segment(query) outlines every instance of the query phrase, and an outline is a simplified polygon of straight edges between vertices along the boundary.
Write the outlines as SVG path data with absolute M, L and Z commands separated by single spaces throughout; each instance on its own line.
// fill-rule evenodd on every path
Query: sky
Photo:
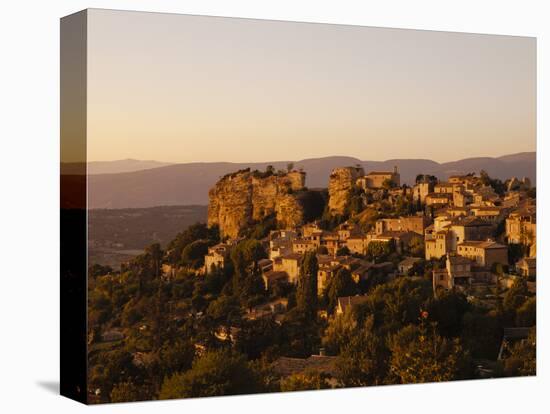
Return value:
M 443 162 L 478 156 L 495 156 L 536 150 L 536 43 L 535 38 L 379 28 L 136 12 L 125 12 L 91 9 L 88 14 L 87 99 L 88 161 L 104 161 L 130 158 L 171 162 L 250 162 L 305 159 L 336 155 L 352 156 L 364 160 L 383 160 L 401 158 L 420 158 Z

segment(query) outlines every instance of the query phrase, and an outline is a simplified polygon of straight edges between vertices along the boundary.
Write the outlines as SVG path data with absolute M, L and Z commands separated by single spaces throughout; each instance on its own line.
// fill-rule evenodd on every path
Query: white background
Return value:
M 546 1 L 438 0 L 411 0 L 374 2 L 279 0 L 275 1 L 181 0 L 120 0 L 90 1 L 72 0 L 24 1 L 4 1 L 0 13 L 0 336 L 0 411 L 5 413 L 20 412 L 79 412 L 88 408 L 57 395 L 59 356 L 58 200 L 59 124 L 59 17 L 89 7 L 175 12 L 182 13 L 350 24 L 375 26 L 536 36 L 538 40 L 538 199 L 539 259 L 538 298 L 538 378 L 492 380 L 432 385 L 392 386 L 335 391 L 313 392 L 98 406 L 89 409 L 99 412 L 212 412 L 273 413 L 289 412 L 405 412 L 440 413 L 491 412 L 508 413 L 547 412 L 550 383 L 548 338 L 548 284 L 545 279 L 549 264 L 544 255 L 548 239 L 545 206 L 548 202 L 549 169 L 544 162 L 547 145 L 544 138 L 548 135 L 549 92 L 550 14 L 546 9 Z

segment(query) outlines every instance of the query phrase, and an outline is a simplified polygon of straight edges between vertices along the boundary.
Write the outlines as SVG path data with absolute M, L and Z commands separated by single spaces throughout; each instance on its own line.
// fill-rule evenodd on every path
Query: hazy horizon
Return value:
M 399 158 L 377 159 L 362 159 L 352 155 L 344 155 L 340 154 L 336 155 L 329 155 L 317 157 L 308 157 L 297 159 L 287 158 L 289 159 L 271 159 L 255 160 L 233 161 L 222 160 L 202 161 L 170 161 L 154 159 L 140 159 L 128 157 L 116 159 L 90 160 L 86 161 L 89 163 L 94 162 L 108 162 L 129 161 L 152 162 L 171 164 L 194 163 L 222 163 L 226 162 L 235 163 L 260 163 L 271 162 L 275 163 L 316 159 L 332 157 L 355 158 L 362 161 L 385 162 L 395 160 L 393 159 L 400 160 L 410 159 L 419 160 L 423 159 L 436 162 L 442 164 L 448 162 L 460 161 L 465 159 L 478 158 L 499 158 L 512 155 L 517 155 L 527 153 L 537 153 L 534 149 L 533 151 L 524 151 L 512 153 L 508 153 L 497 155 L 474 155 L 462 158 L 450 159 L 446 161 L 442 161 L 430 158 Z
M 536 150 L 536 42 L 534 38 L 245 19 L 90 9 L 88 19 L 88 158 L 97 161 L 132 159 L 176 163 L 201 162 L 259 162 L 316 158 L 344 154 L 361 160 L 430 159 L 440 163 L 475 157 L 494 157 Z

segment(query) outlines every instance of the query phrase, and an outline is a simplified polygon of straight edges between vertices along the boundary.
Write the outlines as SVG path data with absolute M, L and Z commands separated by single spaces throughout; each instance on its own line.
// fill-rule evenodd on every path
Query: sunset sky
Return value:
M 536 43 L 534 38 L 391 29 L 133 12 L 90 10 L 88 24 L 88 161 L 98 161 L 131 158 L 173 162 L 248 161 L 295 160 L 333 155 L 347 155 L 366 160 L 382 160 L 396 158 L 426 158 L 441 162 L 476 156 L 494 156 L 536 150 Z

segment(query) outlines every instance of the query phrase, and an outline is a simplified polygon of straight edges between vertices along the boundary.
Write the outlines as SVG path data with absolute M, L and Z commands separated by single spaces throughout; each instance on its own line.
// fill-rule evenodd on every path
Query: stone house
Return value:
M 473 194 L 474 202 L 473 204 L 477 206 L 494 206 L 500 201 L 500 197 L 495 193 L 494 189 L 490 186 L 482 186 L 484 187 L 477 188 Z
M 313 233 L 322 233 L 323 231 L 320 227 L 318 223 L 319 222 L 310 222 L 312 223 L 307 223 L 305 224 L 301 227 L 302 237 L 308 237 L 312 236 Z
M 293 253 L 287 255 L 278 257 L 274 259 L 273 264 L 273 271 L 278 272 L 285 272 L 287 275 L 289 283 L 296 283 L 298 279 L 301 259 L 302 259 L 302 255 Z
M 431 206 L 435 208 L 440 208 L 446 206 L 451 205 L 453 200 L 453 193 L 435 193 L 435 192 L 427 195 L 425 199 L 425 203 L 427 206 Z
M 269 249 L 268 247 L 269 258 L 272 259 L 292 252 L 292 243 L 297 237 L 297 232 L 290 230 L 275 230 L 270 232 L 269 239 Z
M 473 276 L 472 271 L 472 260 L 465 257 L 458 256 L 447 254 L 446 265 L 444 269 L 433 269 L 433 286 L 434 292 L 439 288 L 443 288 L 449 290 L 456 286 L 467 286 L 471 281 Z
M 507 246 L 491 241 L 465 241 L 457 245 L 457 255 L 471 259 L 475 264 L 476 266 L 491 270 L 492 264 L 500 263 L 504 265 L 508 264 L 508 250 Z
M 511 213 L 506 220 L 505 227 L 505 232 L 508 243 L 512 243 L 516 244 L 521 243 L 530 246 L 536 242 L 536 214 L 534 209 L 523 209 Z
M 375 224 L 375 230 L 376 234 L 382 234 L 386 232 L 398 231 L 399 232 L 415 232 L 423 236 L 425 228 L 429 225 L 429 218 L 423 215 L 412 215 L 410 216 L 403 216 L 396 218 L 386 218 L 377 220 Z
M 361 234 L 361 231 L 358 225 L 354 223 L 345 222 L 345 223 L 340 224 L 337 229 L 336 232 L 340 240 L 345 241 L 351 237 L 356 236 Z
M 516 265 L 517 272 L 522 276 L 527 277 L 536 277 L 536 258 L 532 257 L 528 257 L 530 258 L 524 258 L 517 262 Z
M 481 241 L 489 239 L 493 234 L 495 228 L 493 224 L 478 217 L 468 216 L 470 217 L 459 217 L 453 220 L 449 226 L 449 230 L 451 233 L 451 251 L 455 251 L 458 244 L 468 240 L 469 241 Z
M 434 187 L 433 183 L 427 182 L 422 182 L 414 185 L 413 190 L 412 188 L 413 200 L 414 202 L 420 201 L 421 204 L 425 204 L 425 200 L 428 194 L 432 193 L 434 188 Z
M 204 273 L 208 274 L 218 269 L 223 269 L 225 265 L 226 260 L 228 259 L 231 246 L 228 244 L 220 243 L 216 245 L 208 248 L 208 252 L 205 256 Z
M 440 193 L 453 194 L 455 191 L 455 187 L 456 188 L 458 189 L 456 190 L 457 192 L 460 187 L 461 190 L 462 186 L 459 184 L 454 184 L 447 182 L 440 182 L 434 186 L 434 193 Z
M 467 216 L 471 213 L 469 209 L 470 208 L 457 206 L 455 202 L 455 205 L 452 207 L 450 207 L 445 210 L 445 214 L 449 216 L 450 218 L 454 218 L 458 217 Z
M 351 270 L 352 279 L 353 279 L 355 283 L 359 283 L 361 280 L 365 280 L 368 279 L 370 272 L 371 269 L 374 264 L 369 262 L 365 262 L 365 263 Z
M 355 296 L 338 297 L 336 311 L 336 315 L 342 315 L 352 310 L 354 306 L 364 303 L 368 300 L 368 295 L 357 295 Z
M 394 167 L 394 172 L 388 171 L 373 171 L 362 177 L 358 178 L 357 185 L 365 190 L 370 189 L 378 189 L 383 188 L 385 182 L 389 181 L 394 185 L 392 186 L 399 187 L 401 184 L 400 179 L 400 175 L 398 171 L 397 167 Z
M 448 231 L 442 230 L 433 233 L 430 237 L 425 239 L 425 259 L 428 260 L 434 259 L 438 259 L 450 252 L 451 252 L 452 241 L 451 240 L 451 233 Z
M 310 239 L 300 238 L 302 239 L 295 239 L 292 243 L 292 252 L 295 253 L 299 254 L 303 254 L 310 251 L 316 251 L 317 249 L 320 245 L 320 241 L 321 240 L 317 241 Z
M 278 271 L 270 270 L 262 273 L 262 277 L 264 284 L 265 290 L 269 290 L 276 286 L 277 284 L 289 281 L 288 280 L 288 274 L 284 271 Z
M 336 254 L 339 248 L 344 246 L 345 243 L 339 237 L 337 233 L 333 233 L 325 232 L 323 235 L 323 244 L 327 249 L 329 254 L 333 255 L 337 255 Z
M 453 193 L 453 205 L 456 207 L 465 207 L 473 203 L 473 195 L 465 191 L 457 191 Z
M 477 206 L 471 208 L 472 213 L 477 217 L 493 223 L 497 223 L 503 220 L 506 209 L 499 206 Z
M 370 239 L 365 236 L 352 236 L 345 241 L 345 245 L 352 254 L 356 254 L 365 255 L 367 251 L 368 244 Z

